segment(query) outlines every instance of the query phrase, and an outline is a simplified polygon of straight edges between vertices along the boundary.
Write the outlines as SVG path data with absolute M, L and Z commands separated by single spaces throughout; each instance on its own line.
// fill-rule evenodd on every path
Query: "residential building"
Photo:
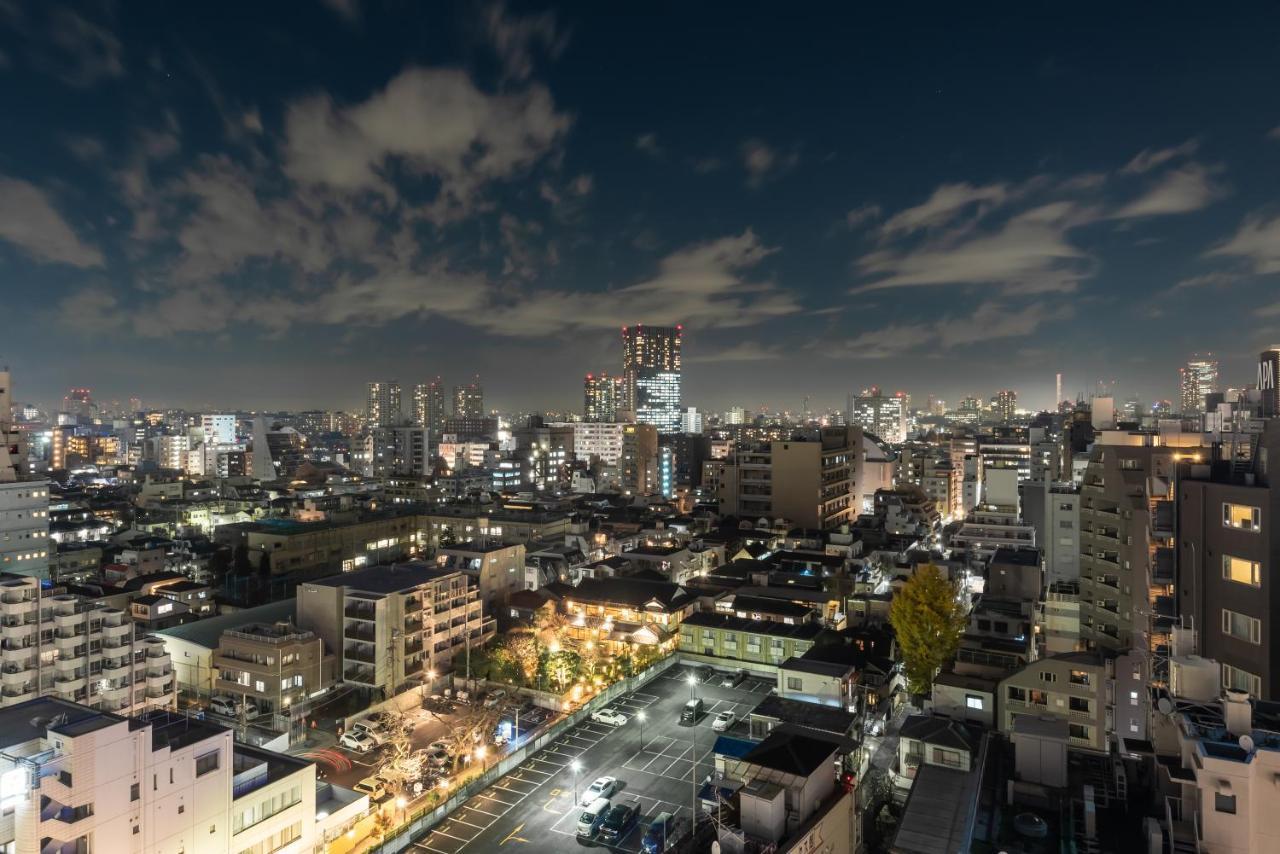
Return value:
M 1094 651 L 1056 655 L 1030 662 L 1002 679 L 999 685 L 1000 728 L 1007 736 L 1013 733 L 1016 719 L 1023 715 L 1068 721 L 1069 745 L 1074 748 L 1102 752 L 1108 752 L 1113 710 L 1109 708 L 1114 689 L 1107 684 L 1114 674 L 1114 661 Z
M 1205 411 L 1205 399 L 1207 395 L 1218 391 L 1219 363 L 1211 354 L 1196 354 L 1180 370 L 1180 414 L 1185 416 L 1200 414 Z
M 970 512 L 961 526 L 951 537 L 951 548 L 969 550 L 977 559 L 988 560 L 998 548 L 1035 546 L 1035 528 L 1021 520 L 1017 512 L 993 507 L 980 506 Z
M 1265 419 L 1280 416 L 1280 347 L 1270 347 L 1259 355 L 1257 378 L 1256 384 L 1260 398 L 1260 413 Z
M 964 773 L 979 770 L 982 744 L 985 736 L 982 728 L 974 724 L 937 714 L 912 714 L 905 719 L 899 731 L 895 783 L 909 789 L 922 766 L 935 766 Z
M 623 327 L 623 364 L 621 408 L 628 411 L 638 424 L 653 425 L 660 433 L 679 432 L 682 406 L 681 384 L 682 372 L 682 326 L 668 327 L 638 326 Z
M 859 426 L 863 430 L 876 436 L 883 441 L 892 444 L 904 443 L 907 438 L 907 406 L 905 393 L 901 392 L 890 395 L 883 394 L 878 386 L 873 386 L 858 395 L 850 395 L 846 416 L 846 424 Z
M 428 429 L 412 425 L 399 426 L 377 427 L 371 431 L 369 452 L 370 472 L 374 477 L 424 475 L 431 473 L 431 462 L 428 450 Z
M 342 682 L 391 697 L 461 664 L 471 646 L 482 646 L 495 632 L 495 621 L 485 616 L 476 584 L 464 573 L 419 563 L 372 566 L 302 584 L 298 586 L 297 625 L 319 636 L 339 658 Z
M 201 428 L 204 442 L 208 445 L 234 445 L 236 441 L 236 416 L 232 414 L 203 414 L 201 418 Z
M 584 381 L 584 421 L 589 422 L 614 422 L 617 418 L 622 392 L 622 378 L 612 377 L 605 373 L 596 374 L 588 373 Z
M 179 693 L 185 698 L 203 704 L 216 693 L 214 686 L 217 670 L 214 659 L 221 643 L 223 632 L 254 624 L 295 623 L 296 598 L 279 600 L 263 605 L 214 616 L 158 630 L 155 634 L 162 640 L 170 655 Z
M 717 497 L 721 514 L 750 518 L 782 518 L 799 527 L 824 530 L 852 522 L 860 512 L 858 484 L 863 441 L 862 428 L 847 427 L 824 427 L 813 438 L 779 441 L 738 447 L 720 474 Z
M 485 413 L 483 388 L 477 380 L 468 384 L 454 387 L 453 417 L 457 419 L 485 419 Z
M 275 518 L 219 526 L 214 533 L 214 541 L 234 548 L 243 544 L 249 551 L 251 564 L 256 568 L 265 560 L 271 573 L 302 578 L 341 571 L 347 571 L 374 564 L 406 559 L 415 546 L 421 522 L 412 510 L 394 508 L 347 515 L 340 519 L 307 522 Z
M 1080 555 L 1081 637 L 1089 647 L 1124 651 L 1150 648 L 1153 610 L 1157 605 L 1172 610 L 1171 565 L 1166 549 L 1172 549 L 1173 515 L 1170 504 L 1175 449 L 1155 444 L 1153 435 L 1103 431 L 1092 449 L 1081 488 L 1080 507 Z M 1160 589 L 1164 602 L 1152 601 L 1153 584 Z
M 617 465 L 622 457 L 624 429 L 629 425 L 621 423 L 599 422 L 576 422 L 571 425 L 573 440 L 572 450 L 576 459 L 587 462 L 597 457 L 604 464 L 610 466 Z
M 899 769 L 903 768 L 903 751 L 920 751 L 906 754 L 906 762 L 915 762 L 910 780 L 910 788 L 892 844 L 888 849 L 896 854 L 928 854 L 969 851 L 975 843 L 974 836 L 980 821 L 982 784 L 987 763 L 992 760 L 990 734 L 977 735 L 966 724 L 927 719 L 902 726 L 912 736 L 899 741 Z
M 4 627 L 1 647 L 0 706 L 11 706 L 39 696 L 55 696 L 110 712 L 135 713 L 154 707 L 170 707 L 175 703 L 176 691 L 172 663 L 162 640 L 140 631 L 124 610 L 105 606 L 59 588 L 43 589 L 40 580 L 30 576 L 0 573 L 0 624 Z
M 429 437 L 439 438 L 444 431 L 445 421 L 448 415 L 445 404 L 444 392 L 441 380 L 439 377 L 428 383 L 414 385 L 414 424 L 425 429 Z
M 1262 421 L 1263 431 L 1242 437 L 1250 451 L 1237 465 L 1227 457 L 1227 446 L 1205 451 L 1199 462 L 1177 461 L 1178 504 L 1177 605 L 1173 610 L 1198 630 L 1200 654 L 1221 664 L 1223 687 L 1248 691 L 1252 696 L 1266 700 L 1280 699 L 1280 634 L 1273 632 L 1280 609 L 1280 489 L 1272 486 L 1267 461 L 1280 459 L 1280 418 Z
M 1015 391 L 1010 389 L 998 391 L 992 402 L 993 408 L 993 414 L 999 423 L 1008 425 L 1013 422 L 1016 411 L 1017 396 Z
M 640 496 L 655 494 L 659 487 L 659 460 L 658 427 L 647 423 L 623 424 L 621 452 L 619 462 L 621 486 L 625 494 Z
M 759 670 L 763 666 L 776 667 L 788 659 L 801 656 L 812 647 L 815 639 L 824 629 L 816 622 L 792 624 L 766 620 L 754 620 L 726 614 L 699 612 L 687 616 L 680 627 L 679 651 L 728 661 L 722 663 L 738 662 L 755 665 L 754 669 Z
M 679 584 L 628 577 L 602 577 L 598 578 L 583 578 L 576 587 L 554 588 L 562 595 L 561 610 L 569 619 L 569 635 L 581 642 L 598 642 L 614 653 L 625 653 L 628 643 L 670 650 L 676 632 L 684 620 L 696 613 L 697 595 Z
M 402 423 L 401 387 L 398 381 L 377 381 L 368 383 L 368 392 L 366 408 L 366 424 L 369 428 L 381 426 L 394 426 Z
M 335 655 L 325 650 L 323 640 L 313 632 L 301 629 L 287 621 L 273 623 L 246 623 L 234 629 L 224 629 L 212 658 L 214 694 L 234 696 L 252 701 L 260 714 L 275 714 L 286 716 L 293 710 L 306 711 L 311 698 L 324 695 L 335 683 Z
M 436 555 L 436 564 L 440 569 L 466 574 L 478 592 L 478 598 L 484 605 L 485 613 L 496 614 L 514 592 L 524 588 L 525 547 L 522 543 L 511 544 L 485 538 L 455 545 L 441 546 Z
M 11 468 L 12 480 L 5 480 L 3 450 L 0 450 L 0 572 L 16 573 L 47 579 L 50 561 L 49 518 L 49 482 L 45 479 L 26 476 L 19 477 Z
M 172 712 L 154 711 L 133 719 L 50 698 L 42 698 L 0 710 L 0 774 L 5 780 L 5 818 L 0 823 L 0 847 L 14 854 L 69 854 L 99 850 L 205 854 L 306 854 L 316 848 L 316 834 L 329 828 L 316 809 L 316 768 L 312 762 L 234 742 L 230 730 Z

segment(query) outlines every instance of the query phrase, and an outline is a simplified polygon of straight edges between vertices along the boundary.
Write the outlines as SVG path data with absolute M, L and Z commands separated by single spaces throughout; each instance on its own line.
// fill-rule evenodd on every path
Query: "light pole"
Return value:
M 640 724 L 640 729 L 641 745 L 640 750 L 643 751 L 645 745 L 644 734 L 644 723 L 647 716 L 643 710 L 637 711 L 637 717 Z
M 579 760 L 574 760 L 570 763 L 570 767 L 573 773 L 573 786 L 574 796 L 573 801 L 575 807 L 578 803 L 577 785 L 578 781 L 578 773 L 581 767 Z
M 687 681 L 690 687 L 690 698 L 695 700 L 695 689 L 697 681 L 692 672 L 687 677 Z

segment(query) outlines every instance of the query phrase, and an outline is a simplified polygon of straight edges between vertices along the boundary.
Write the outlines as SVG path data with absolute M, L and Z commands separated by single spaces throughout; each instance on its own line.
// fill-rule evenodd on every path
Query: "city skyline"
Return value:
M 556 8 L 441 4 L 428 34 L 399 6 L 318 3 L 308 16 L 267 8 L 251 32 L 197 9 L 6 7 L 0 18 L 4 108 L 13 125 L 0 166 L 0 262 L 9 308 L 27 320 L 8 332 L 0 360 L 19 368 L 30 397 L 53 401 L 69 386 L 90 385 L 107 399 L 141 395 L 176 406 L 354 407 L 369 376 L 398 376 L 407 386 L 448 369 L 488 377 L 489 398 L 502 409 L 575 408 L 585 371 L 615 364 L 617 327 L 634 322 L 688 328 L 684 396 L 710 410 L 738 403 L 797 409 L 805 397 L 837 407 L 848 392 L 874 384 L 944 399 L 1012 387 L 1029 406 L 1049 406 L 1054 373 L 1064 372 L 1067 397 L 1112 377 L 1145 399 L 1175 399 L 1178 367 L 1196 350 L 1216 352 L 1225 384 L 1249 382 L 1255 353 L 1274 343 L 1276 234 L 1266 178 L 1276 170 L 1279 119 L 1254 104 L 1278 74 L 1266 61 L 1275 21 L 1167 19 L 1158 35 L 1136 10 L 1122 10 L 1101 31 L 1083 19 L 1036 14 L 936 13 L 926 23 L 886 10 L 772 18 L 765 7 L 743 9 L 728 26 L 716 9 L 681 10 L 685 27 L 578 3 Z M 718 32 L 717 68 L 704 66 L 702 33 Z

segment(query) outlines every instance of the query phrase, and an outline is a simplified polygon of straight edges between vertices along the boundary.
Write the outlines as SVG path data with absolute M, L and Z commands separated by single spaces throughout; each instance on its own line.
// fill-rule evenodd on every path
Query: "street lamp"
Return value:
M 690 687 L 690 698 L 695 700 L 695 688 L 697 681 L 692 672 L 687 677 L 687 681 Z
M 644 736 L 644 724 L 646 717 L 644 710 L 637 711 L 637 717 L 640 724 L 641 748 L 641 752 L 643 751 L 645 743 Z
M 578 803 L 577 785 L 578 779 L 578 773 L 581 767 L 580 761 L 574 760 L 570 763 L 570 767 L 573 773 L 573 783 L 574 797 L 573 802 L 576 807 Z
M 400 819 L 402 823 L 404 819 L 404 811 L 408 802 L 404 796 L 398 796 L 395 802 L 397 807 L 400 812 Z

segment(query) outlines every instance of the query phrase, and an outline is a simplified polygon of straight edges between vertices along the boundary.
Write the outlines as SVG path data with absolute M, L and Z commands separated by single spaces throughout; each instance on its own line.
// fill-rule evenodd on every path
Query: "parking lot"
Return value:
M 741 719 L 775 686 L 771 679 L 748 678 L 735 687 L 720 687 L 720 671 L 689 686 L 692 669 L 679 664 L 609 706 L 627 715 L 627 723 L 617 727 L 590 721 L 584 721 L 452 813 L 445 821 L 413 843 L 419 854 L 456 854 L 499 847 L 521 852 L 554 852 L 578 846 L 636 852 L 648 823 L 661 811 L 690 819 L 695 787 L 712 771 L 713 722 L 719 711 L 733 711 L 739 719 L 729 734 L 746 733 Z M 605 775 L 619 778 L 620 789 L 611 802 L 637 804 L 640 819 L 616 845 L 576 838 L 576 823 L 581 810 L 574 802 L 594 779 Z M 692 692 L 704 701 L 705 713 L 694 727 L 679 724 L 680 711 Z M 576 776 L 572 770 L 574 761 L 581 764 Z M 643 725 L 637 714 L 644 712 Z

